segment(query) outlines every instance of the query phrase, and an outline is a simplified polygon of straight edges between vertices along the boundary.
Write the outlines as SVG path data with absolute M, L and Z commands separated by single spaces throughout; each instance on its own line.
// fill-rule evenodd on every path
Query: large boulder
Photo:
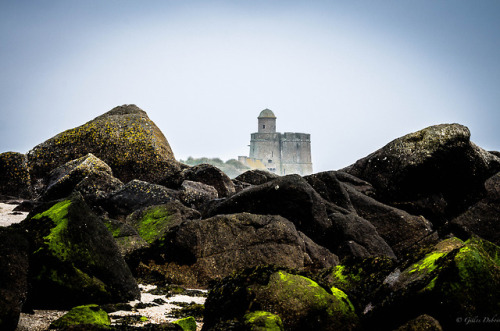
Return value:
M 235 187 L 233 183 L 229 177 L 221 170 L 216 167 L 209 164 L 201 164 L 186 169 L 182 171 L 182 179 L 188 180 L 196 182 L 200 182 L 214 187 L 217 191 L 219 197 L 228 197 L 236 192 Z
M 450 238 L 439 243 L 427 255 L 403 269 L 397 269 L 387 277 L 377 296 L 383 299 L 370 305 L 373 310 L 368 314 L 370 325 L 378 329 L 389 329 L 416 316 L 423 314 L 429 314 L 438 320 L 444 329 L 456 330 L 467 329 L 475 326 L 467 324 L 467 320 L 476 317 L 481 320 L 481 325 L 476 325 L 480 330 L 495 329 L 499 327 L 484 319 L 494 319 L 500 310 L 500 247 L 478 238 L 472 238 L 465 242 L 455 238 Z
M 486 192 L 485 197 L 462 214 L 457 217 L 450 222 L 451 230 L 458 235 L 465 238 L 475 235 L 479 236 L 496 244 L 496 245 L 500 245 L 500 173 L 497 174 L 488 179 L 485 183 Z
M 28 242 L 22 232 L 11 227 L 7 228 L 0 227 L 0 330 L 15 330 L 17 326 L 22 308 L 27 296 L 28 286 Z
M 66 308 L 81 304 L 96 303 L 122 302 L 140 298 L 140 293 L 137 284 L 116 245 L 111 234 L 101 220 L 90 209 L 79 194 L 75 194 L 68 199 L 37 208 L 19 225 L 25 230 L 30 241 L 30 282 L 31 290 L 29 296 L 30 303 L 35 307 L 59 307 Z
M 47 178 L 47 185 L 41 199 L 48 201 L 66 197 L 76 190 L 80 192 L 87 200 L 94 201 L 104 197 L 106 194 L 116 190 L 124 185 L 121 181 L 113 177 L 112 170 L 108 165 L 90 153 L 82 157 L 68 162 L 50 172 Z
M 334 287 L 330 288 L 321 286 L 313 280 L 289 271 L 270 268 L 255 268 L 226 278 L 216 283 L 209 293 L 205 306 L 205 313 L 203 330 L 219 330 L 230 321 L 236 324 L 241 330 L 245 330 L 244 325 L 248 325 L 248 320 L 254 317 L 265 315 L 272 318 L 277 331 L 282 320 L 284 330 L 353 330 L 357 326 L 358 320 L 352 304 L 344 292 Z
M 31 183 L 31 178 L 28 167 L 27 156 L 23 154 L 14 152 L 6 152 L 0 154 L 0 195 L 24 198 L 29 198 L 33 197 L 33 193 Z
M 163 182 L 176 173 L 180 171 L 180 167 L 173 154 L 169 144 L 164 135 L 148 117 L 146 113 L 135 105 L 123 105 L 115 108 L 83 125 L 63 132 L 34 147 L 28 154 L 29 166 L 31 170 L 32 181 L 45 177 L 54 169 L 70 161 L 92 153 L 111 167 L 115 176 L 124 182 L 137 179 L 155 183 Z
M 264 215 L 280 215 L 291 221 L 296 226 L 298 230 L 304 233 L 316 242 L 322 245 L 330 241 L 329 234 L 332 224 L 328 216 L 328 210 L 324 200 L 307 182 L 307 181 L 298 175 L 287 175 L 266 183 L 248 188 L 243 190 L 213 206 L 209 210 L 205 212 L 205 216 L 211 216 L 221 214 L 227 214 L 245 212 Z
M 350 201 L 349 196 L 346 190 L 339 179 L 337 177 L 337 172 L 333 171 L 328 171 L 314 174 L 303 177 L 324 199 L 333 203 L 338 206 L 350 211 L 355 211 Z
M 181 185 L 179 197 L 180 201 L 187 206 L 194 208 L 199 208 L 207 202 L 218 198 L 218 192 L 213 186 L 205 184 L 200 182 L 196 182 L 188 180 L 184 180 Z
M 164 253 L 167 260 L 167 274 L 172 274 L 178 269 L 176 265 L 189 266 L 189 273 L 196 275 L 197 284 L 206 285 L 209 280 L 226 276 L 238 270 L 253 266 L 273 264 L 285 267 L 304 269 L 329 267 L 338 264 L 338 258 L 328 250 L 316 244 L 306 236 L 299 232 L 291 222 L 279 216 L 256 215 L 246 213 L 227 215 L 220 215 L 207 219 L 186 221 L 166 235 Z
M 413 214 L 426 216 L 434 222 L 438 222 L 449 217 L 460 213 L 477 200 L 483 190 L 483 184 L 485 180 L 500 170 L 500 158 L 478 147 L 470 142 L 470 133 L 467 127 L 457 124 L 444 124 L 429 127 L 394 140 L 382 148 L 343 170 L 361 179 L 369 182 L 375 187 L 378 200 L 406 210 Z

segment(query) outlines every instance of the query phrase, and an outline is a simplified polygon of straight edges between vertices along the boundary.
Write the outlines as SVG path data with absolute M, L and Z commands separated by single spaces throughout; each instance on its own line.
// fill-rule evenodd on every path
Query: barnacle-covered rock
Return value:
M 137 179 L 155 183 L 162 182 L 180 170 L 179 164 L 175 159 L 167 139 L 145 112 L 135 105 L 125 105 L 116 107 L 110 111 L 78 127 L 63 132 L 34 147 L 28 154 L 28 159 L 33 181 L 48 175 L 50 171 L 70 161 L 92 153 L 111 167 L 115 176 L 124 182 Z

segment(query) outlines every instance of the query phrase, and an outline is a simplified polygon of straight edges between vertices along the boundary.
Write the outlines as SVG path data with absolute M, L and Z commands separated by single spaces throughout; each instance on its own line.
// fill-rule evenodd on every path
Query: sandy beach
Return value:
M 27 212 L 17 212 L 12 210 L 17 207 L 17 204 L 14 204 L 0 203 L 0 226 L 5 227 L 15 223 L 18 223 L 25 219 L 28 214 Z

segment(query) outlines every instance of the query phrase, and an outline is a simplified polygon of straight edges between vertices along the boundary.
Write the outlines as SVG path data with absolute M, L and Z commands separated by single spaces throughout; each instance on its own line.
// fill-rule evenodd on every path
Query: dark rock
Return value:
M 285 330 L 351 330 L 356 327 L 358 320 L 353 307 L 346 294 L 337 288 L 327 288 L 323 287 L 311 279 L 287 271 L 270 268 L 258 268 L 246 270 L 239 274 L 234 275 L 214 284 L 205 303 L 205 313 L 203 330 L 214 330 L 228 321 L 236 321 L 244 324 L 248 319 L 248 314 L 260 312 L 270 312 L 280 318 Z
M 108 229 L 111 233 L 115 241 L 120 252 L 124 257 L 140 249 L 148 246 L 148 242 L 143 239 L 132 226 L 123 222 L 107 218 L 103 219 L 104 224 Z
M 0 227 L 0 330 L 15 330 L 18 323 L 22 307 L 26 299 L 28 288 L 27 276 L 28 272 L 28 242 L 22 232 L 11 227 L 7 228 Z
M 267 171 L 256 169 L 252 170 L 249 170 L 243 173 L 235 178 L 236 180 L 254 185 L 260 185 L 275 179 L 279 177 L 279 176 L 273 173 Z
M 115 108 L 108 112 L 81 126 L 63 132 L 35 147 L 28 154 L 29 165 L 31 169 L 32 181 L 45 177 L 54 169 L 70 161 L 92 153 L 111 167 L 115 176 L 124 182 L 136 179 L 157 183 L 164 181 L 166 177 L 172 176 L 180 171 L 180 167 L 173 154 L 168 142 L 163 134 L 158 128 L 148 117 L 146 113 L 135 105 L 124 105 Z
M 333 251 L 341 257 L 346 256 L 366 257 L 373 256 L 386 256 L 392 258 L 397 258 L 389 245 L 381 238 L 376 229 L 370 222 L 354 214 L 345 215 L 340 213 L 336 213 L 329 216 L 333 224 L 332 233 L 333 241 L 339 246 Z
M 438 243 L 430 253 L 401 271 L 397 270 L 386 278 L 378 296 L 385 299 L 375 303 L 368 322 L 374 328 L 381 329 L 394 328 L 415 316 L 423 314 L 428 314 L 436 318 L 445 329 L 456 330 L 470 328 L 466 323 L 466 318 L 478 316 L 491 318 L 500 312 L 500 268 L 500 247 L 486 241 L 476 238 L 472 238 L 464 243 L 455 237 Z M 485 323 L 477 327 L 484 330 L 499 326 Z
M 66 197 L 72 193 L 75 189 L 85 196 L 89 196 L 90 200 L 96 200 L 103 197 L 104 195 L 121 187 L 124 183 L 113 177 L 111 168 L 105 163 L 90 153 L 76 160 L 70 161 L 59 167 L 51 171 L 48 176 L 46 189 L 41 198 L 46 201 L 54 200 Z
M 458 235 L 462 237 L 467 238 L 474 234 L 494 243 L 500 246 L 500 173 L 498 173 L 485 182 L 486 193 L 484 198 L 470 208 L 464 213 L 452 220 L 450 223 L 451 230 Z
M 395 331 L 423 331 L 421 330 L 430 331 L 441 331 L 443 330 L 439 322 L 431 316 L 423 314 L 416 318 L 409 321 L 403 325 L 397 328 Z
M 193 220 L 200 219 L 201 217 L 200 213 L 193 209 L 187 207 L 178 201 L 172 201 L 165 204 L 147 207 L 136 211 L 127 217 L 126 222 L 131 225 L 144 240 L 150 244 L 159 239 L 165 240 L 164 237 L 170 229 L 181 224 L 184 220 Z
M 201 164 L 184 170 L 182 172 L 182 177 L 186 180 L 203 183 L 207 185 L 213 186 L 217 191 L 219 197 L 227 197 L 235 193 L 235 189 L 234 185 L 231 180 L 226 174 L 216 167 L 208 164 Z
M 349 196 L 339 180 L 337 179 L 336 172 L 332 171 L 327 171 L 303 177 L 314 189 L 314 190 L 320 194 L 322 198 L 333 203 L 338 206 L 350 211 L 355 211 L 350 201 Z
M 326 249 L 317 245 L 304 235 L 299 232 L 291 222 L 279 216 L 268 216 L 243 213 L 228 215 L 219 215 L 208 219 L 185 222 L 168 234 L 165 253 L 169 262 L 189 266 L 191 273 L 196 275 L 198 284 L 205 285 L 212 279 L 229 275 L 234 271 L 253 266 L 270 264 L 301 269 L 314 267 L 323 268 L 338 264 L 338 258 Z
M 303 232 L 314 241 L 321 245 L 325 243 L 329 243 L 328 235 L 332 224 L 328 217 L 327 207 L 324 200 L 307 182 L 307 181 L 298 175 L 288 175 L 276 179 L 270 182 L 243 190 L 217 204 L 204 213 L 208 216 L 246 212 L 254 214 L 271 215 L 280 215 L 291 221 L 296 226 L 298 230 Z
M 132 180 L 117 191 L 110 193 L 101 203 L 104 209 L 109 212 L 110 216 L 114 218 L 122 219 L 136 210 L 149 206 L 163 204 L 175 200 L 178 196 L 178 192 L 160 185 L 137 180 Z
M 96 303 L 122 302 L 139 298 L 140 294 L 137 284 L 120 253 L 112 236 L 101 220 L 90 209 L 78 193 L 65 200 L 51 203 L 34 211 L 20 225 L 27 233 L 30 243 L 30 278 L 31 291 L 29 295 L 30 303 L 35 307 L 53 307 L 66 308 L 81 304 Z
M 485 180 L 500 170 L 500 158 L 483 150 L 470 142 L 470 132 L 466 127 L 456 124 L 445 124 L 430 127 L 394 140 L 379 150 L 349 166 L 344 171 L 369 182 L 375 187 L 378 200 L 405 210 L 413 214 L 423 215 L 435 222 L 440 222 L 444 219 L 457 215 L 476 201 L 483 191 L 483 184 Z
M 397 256 L 401 256 L 407 252 L 413 250 L 417 246 L 431 243 L 437 240 L 437 234 L 433 231 L 431 223 L 421 216 L 413 216 L 402 210 L 381 203 L 359 192 L 348 185 L 344 186 L 349 195 L 351 203 L 359 216 L 373 224 L 379 234 L 392 249 Z
M 376 191 L 373 186 L 369 183 L 345 172 L 341 171 L 336 171 L 335 174 L 337 179 L 341 182 L 353 188 L 360 193 L 370 197 L 375 198 L 376 196 Z
M 33 197 L 33 192 L 31 184 L 31 176 L 28 168 L 27 157 L 26 155 L 20 153 L 10 152 L 0 153 L 0 194 L 16 197 L 26 198 L 28 199 Z
M 244 318 L 244 324 L 248 329 L 253 330 L 267 330 L 284 331 L 283 322 L 282 324 L 281 318 L 277 315 L 268 312 L 262 311 L 256 311 L 245 314 Z
M 207 202 L 218 198 L 218 192 L 213 186 L 194 181 L 184 180 L 179 191 L 180 192 L 179 197 L 180 201 L 187 206 L 194 208 L 198 208 Z
M 251 184 L 234 179 L 232 181 L 234 185 L 236 193 L 241 191 L 247 188 L 252 186 L 252 184 Z

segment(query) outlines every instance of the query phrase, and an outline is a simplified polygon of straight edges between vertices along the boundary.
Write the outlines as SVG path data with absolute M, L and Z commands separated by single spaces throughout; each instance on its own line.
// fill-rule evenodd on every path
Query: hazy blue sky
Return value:
M 178 159 L 205 156 L 227 159 L 248 154 L 249 134 L 256 131 L 258 113 L 265 108 L 271 108 L 277 116 L 277 130 L 311 133 L 314 171 L 339 169 L 374 151 L 395 138 L 434 124 L 457 122 L 468 126 L 472 133 L 472 140 L 485 149 L 500 150 L 499 110 L 500 100 L 500 1 L 423 0 L 365 1 L 144 1 L 108 0 L 91 1 L 17 0 L 0 2 L 0 152 L 12 151 L 26 152 L 39 143 L 62 131 L 82 124 L 118 105 L 133 103 L 144 109 L 164 133 Z

